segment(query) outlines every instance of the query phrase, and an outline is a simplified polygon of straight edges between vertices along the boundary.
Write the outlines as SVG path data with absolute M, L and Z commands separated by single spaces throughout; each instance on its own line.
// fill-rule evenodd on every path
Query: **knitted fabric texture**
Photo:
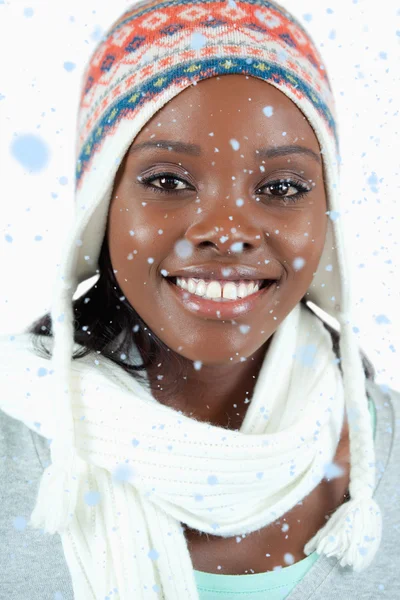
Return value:
M 140 598 L 159 592 L 162 598 L 197 598 L 193 569 L 180 523 L 210 534 L 228 537 L 256 531 L 279 518 L 314 489 L 326 474 L 336 452 L 344 418 L 344 395 L 341 375 L 334 362 L 331 337 L 321 322 L 299 302 L 283 322 L 273 337 L 258 377 L 252 398 L 239 432 L 197 421 L 159 403 L 131 376 L 100 355 L 96 366 L 91 355 L 74 362 L 71 371 L 71 386 L 75 391 L 72 406 L 80 463 L 78 502 L 73 520 L 61 537 L 74 588 L 74 598 L 82 599 L 113 597 Z M 52 380 L 57 373 L 44 377 L 37 377 L 38 370 L 48 368 L 48 359 L 25 352 L 30 340 L 17 338 L 13 343 L 13 356 L 20 366 L 20 383 L 0 400 L 0 408 L 16 419 L 22 419 L 33 430 L 48 438 L 56 438 L 55 424 L 51 418 Z M 316 358 L 310 363 L 307 349 L 311 343 L 316 348 Z M 131 362 L 140 362 L 140 354 L 132 348 Z M 46 509 L 52 512 L 53 498 L 49 495 L 46 499 Z M 29 389 L 29 397 L 20 393 L 20 389 Z M 51 347 L 51 337 L 42 340 Z M 287 361 L 288 352 L 295 360 Z
M 43 475 L 31 524 L 50 533 L 60 532 L 67 554 L 72 550 L 66 541 L 77 531 L 76 512 L 83 501 L 80 491 L 88 460 L 78 449 L 78 427 L 73 415 L 73 392 L 71 388 L 71 358 L 74 344 L 72 298 L 79 284 L 97 273 L 99 255 L 106 229 L 108 212 L 115 175 L 126 152 L 140 130 L 165 104 L 189 86 L 214 76 L 239 73 L 258 78 L 274 86 L 292 100 L 307 118 L 320 144 L 329 214 L 326 242 L 318 268 L 308 292 L 308 299 L 337 320 L 340 326 L 340 346 L 344 401 L 349 421 L 351 461 L 350 478 L 350 501 L 339 507 L 319 532 L 305 546 L 305 553 L 324 553 L 357 570 L 367 568 L 379 548 L 382 527 L 380 510 L 372 496 L 375 482 L 375 460 L 372 427 L 368 411 L 363 368 L 353 328 L 351 283 L 346 265 L 347 256 L 339 193 L 339 149 L 333 97 L 326 71 L 316 48 L 306 32 L 293 16 L 274 2 L 252 0 L 248 2 L 185 1 L 140 2 L 124 13 L 106 34 L 93 54 L 84 75 L 78 120 L 75 221 L 63 245 L 62 259 L 55 284 L 51 313 L 54 341 L 52 363 L 56 377 L 51 408 L 55 434 L 51 446 L 52 462 Z M 129 515 L 133 520 L 144 514 L 151 535 L 163 541 L 163 558 L 152 567 L 161 598 L 198 598 L 193 578 L 187 576 L 192 564 L 181 532 L 180 543 L 168 541 L 167 530 L 178 532 L 177 520 L 184 521 L 184 511 L 169 503 L 158 504 L 135 489 L 131 496 L 144 512 Z M 104 580 L 104 595 L 112 588 L 106 584 L 118 582 L 120 598 L 131 598 L 133 593 L 116 564 L 116 570 Z M 239 527 L 232 524 L 223 530 L 225 536 L 247 531 L 254 523 L 249 514 Z M 284 502 L 287 511 L 308 493 L 302 479 L 289 502 Z M 95 543 L 113 544 L 114 534 L 109 522 Z M 330 394 L 336 398 L 334 423 L 340 421 L 340 391 L 332 389 Z M 89 555 L 95 550 L 80 542 L 86 563 L 99 566 Z M 124 493 L 112 486 L 104 480 L 104 493 Z M 207 532 L 206 519 L 198 518 L 197 528 Z M 271 521 L 265 516 L 257 521 L 257 527 L 266 526 Z M 104 464 L 95 477 L 106 477 Z M 297 310 L 300 320 L 305 320 L 304 311 Z M 142 587 L 137 597 L 147 597 Z M 276 397 L 267 402 L 276 407 Z M 172 584 L 169 577 L 182 581 Z M 302 405 L 299 397 L 296 415 Z M 300 335 L 297 343 L 306 343 Z M 95 575 L 85 574 L 94 582 Z

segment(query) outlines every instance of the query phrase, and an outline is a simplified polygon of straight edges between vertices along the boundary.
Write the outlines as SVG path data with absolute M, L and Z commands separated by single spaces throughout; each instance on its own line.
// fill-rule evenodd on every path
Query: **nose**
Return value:
M 239 253 L 253 251 L 259 248 L 263 243 L 263 232 L 259 224 L 255 223 L 255 216 L 250 217 L 245 215 L 251 209 L 245 205 L 238 210 L 227 209 L 227 213 L 219 210 L 217 215 L 215 211 L 201 213 L 199 219 L 188 228 L 185 237 L 193 246 L 199 249 L 204 249 L 210 247 L 215 248 L 219 254 L 233 255 Z

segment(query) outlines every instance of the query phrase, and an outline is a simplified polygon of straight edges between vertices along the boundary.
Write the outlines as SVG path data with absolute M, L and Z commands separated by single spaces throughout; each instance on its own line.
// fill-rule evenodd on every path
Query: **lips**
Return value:
M 263 287 L 258 291 L 248 296 L 236 300 L 216 299 L 210 299 L 196 295 L 177 286 L 172 280 L 174 278 L 164 278 L 175 299 L 190 313 L 194 315 L 204 317 L 213 320 L 221 320 L 237 318 L 265 305 L 265 302 L 269 304 L 276 288 L 276 281 L 269 281 L 265 280 Z

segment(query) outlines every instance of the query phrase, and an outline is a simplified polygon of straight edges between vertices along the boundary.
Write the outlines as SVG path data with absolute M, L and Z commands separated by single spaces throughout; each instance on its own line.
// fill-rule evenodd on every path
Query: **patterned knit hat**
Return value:
M 339 202 L 339 149 L 334 103 L 327 74 L 318 51 L 301 25 L 278 4 L 264 0 L 230 1 L 204 0 L 174 0 L 166 2 L 137 2 L 115 22 L 96 49 L 84 74 L 78 121 L 75 221 L 66 241 L 55 287 L 51 312 L 54 341 L 52 363 L 58 375 L 55 408 L 58 435 L 51 445 L 52 462 L 43 475 L 31 524 L 51 533 L 64 531 L 76 507 L 79 471 L 72 414 L 69 378 L 73 348 L 73 317 L 72 300 L 78 284 L 95 275 L 106 229 L 109 206 L 116 172 L 126 152 L 141 129 L 163 106 L 185 89 L 202 80 L 219 75 L 242 73 L 266 81 L 284 93 L 305 115 L 314 131 L 321 148 L 329 213 L 326 241 L 318 269 L 308 291 L 307 298 L 340 323 L 340 352 L 351 449 L 350 501 L 339 507 L 324 526 L 305 546 L 306 555 L 314 551 L 339 558 L 343 566 L 351 564 L 356 571 L 366 568 L 374 558 L 381 539 L 381 513 L 372 496 L 375 488 L 375 460 L 373 434 L 367 403 L 364 371 L 352 324 L 352 298 L 350 280 L 346 265 L 348 254 L 344 243 Z M 54 498 L 51 511 L 46 510 L 46 497 Z

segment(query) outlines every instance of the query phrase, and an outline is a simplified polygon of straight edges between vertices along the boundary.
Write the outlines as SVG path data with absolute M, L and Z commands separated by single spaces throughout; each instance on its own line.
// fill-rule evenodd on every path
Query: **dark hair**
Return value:
M 163 383 L 163 390 L 168 389 L 173 394 L 182 376 L 187 376 L 188 365 L 163 342 L 155 335 L 125 298 L 115 277 L 110 258 L 107 236 L 105 234 L 99 258 L 99 279 L 86 293 L 73 301 L 74 323 L 74 341 L 84 347 L 73 353 L 72 359 L 76 360 L 94 352 L 101 354 L 119 366 L 143 384 L 146 380 L 145 370 L 161 361 L 177 361 L 178 373 L 172 384 Z M 34 334 L 32 339 L 37 352 L 42 352 L 46 358 L 51 356 L 50 350 L 38 342 L 42 336 L 52 337 L 51 314 L 47 313 L 28 327 L 24 332 Z M 339 333 L 320 319 L 332 337 L 334 353 L 339 360 L 338 364 L 341 372 L 339 342 Z M 142 364 L 130 364 L 125 360 L 133 343 L 136 344 L 143 360 Z M 363 366 L 367 379 L 375 379 L 375 369 L 361 350 Z M 305 297 L 300 301 L 319 318 L 306 303 Z M 114 341 L 122 333 L 119 343 Z M 167 372 L 174 372 L 168 368 Z

